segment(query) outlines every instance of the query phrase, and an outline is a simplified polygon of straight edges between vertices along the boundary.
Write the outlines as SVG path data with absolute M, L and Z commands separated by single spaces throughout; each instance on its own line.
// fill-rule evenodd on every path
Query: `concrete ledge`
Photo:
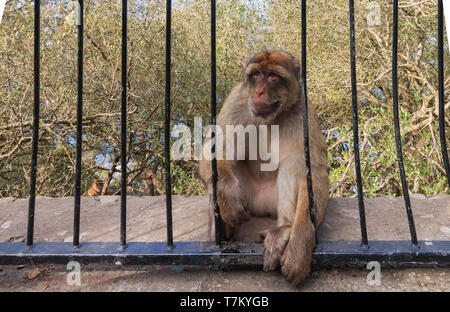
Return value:
M 449 291 L 450 268 L 412 268 L 382 269 L 381 285 L 368 285 L 366 276 L 370 271 L 365 268 L 353 269 L 314 270 L 299 287 L 292 287 L 278 271 L 266 273 L 260 270 L 211 270 L 206 266 L 141 266 L 131 266 L 99 264 L 82 266 L 82 286 L 72 286 L 67 283 L 66 265 L 0 266 L 0 291 L 201 291 L 390 291 Z M 119 227 L 120 197 L 81 198 L 81 242 L 119 242 Z M 365 201 L 369 240 L 404 240 L 407 245 L 410 238 L 403 198 L 382 197 Z M 165 217 L 165 197 L 130 197 L 128 201 L 128 241 L 148 242 L 155 241 L 164 242 L 166 238 Z M 35 241 L 64 242 L 70 246 L 73 224 L 73 198 L 37 198 L 36 214 Z M 450 196 L 444 195 L 427 198 L 421 195 L 412 195 L 412 206 L 419 240 L 450 240 Z M 197 241 L 206 240 L 207 222 L 207 199 L 203 197 L 193 197 L 173 196 L 174 241 Z M 356 199 L 335 198 L 330 201 L 326 217 L 319 231 L 319 240 L 360 240 L 359 217 Z M 0 200 L 0 242 L 19 242 L 25 240 L 28 200 L 5 198 Z M 253 240 L 255 230 L 269 226 L 275 221 L 266 218 L 259 220 L 252 220 L 244 225 L 238 235 L 245 240 Z M 37 270 L 41 273 L 36 278 L 28 279 L 29 274 Z
M 120 196 L 101 196 L 99 197 L 83 197 L 81 201 L 81 213 L 80 242 L 119 242 Z M 149 197 L 138 197 L 130 196 L 127 201 L 127 241 L 132 242 L 164 242 L 166 238 L 166 229 L 165 196 Z M 369 240 L 411 240 L 403 198 L 388 196 L 365 200 L 368 236 Z M 35 222 L 35 241 L 52 242 L 71 242 L 73 227 L 73 197 L 59 198 L 38 197 L 36 201 Z M 450 195 L 440 195 L 430 198 L 412 194 L 411 198 L 418 239 L 423 241 L 432 240 L 450 240 Z M 208 208 L 208 199 L 204 196 L 195 197 L 173 196 L 173 225 L 174 241 L 207 241 Z M 329 202 L 325 218 L 319 229 L 319 239 L 332 241 L 349 240 L 357 241 L 361 239 L 357 198 L 332 198 Z M 24 241 L 26 234 L 28 199 L 2 198 L 0 202 L 0 242 L 19 242 Z M 257 231 L 273 226 L 276 221 L 270 218 L 255 218 L 242 225 L 237 235 L 239 241 L 255 241 Z

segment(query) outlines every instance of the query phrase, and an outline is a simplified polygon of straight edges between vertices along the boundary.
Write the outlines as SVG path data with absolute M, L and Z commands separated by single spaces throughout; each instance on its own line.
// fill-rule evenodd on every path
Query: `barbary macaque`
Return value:
M 305 108 L 301 78 L 301 65 L 298 58 L 284 51 L 262 51 L 253 56 L 248 62 L 243 71 L 242 82 L 235 86 L 227 98 L 217 118 L 217 127 L 222 129 L 223 141 L 216 140 L 216 151 L 219 144 L 223 144 L 224 152 L 227 156 L 234 154 L 234 159 L 217 157 L 218 180 L 217 187 L 217 199 L 220 210 L 223 238 L 232 240 L 235 229 L 251 216 L 272 216 L 277 218 L 277 226 L 257 234 L 257 240 L 264 241 L 264 271 L 276 270 L 281 264 L 281 271 L 294 286 L 298 284 L 309 274 L 313 249 L 315 245 L 314 228 L 311 221 L 307 188 L 304 147 L 303 120 Z M 326 209 L 329 193 L 327 162 L 327 146 L 323 135 L 319 127 L 317 115 L 313 107 L 308 104 L 309 135 L 311 168 L 317 227 L 321 223 Z M 270 170 L 263 170 L 263 165 L 269 161 L 258 155 L 250 157 L 252 138 L 245 137 L 245 155 L 239 154 L 234 132 L 231 136 L 225 127 L 241 125 L 246 129 L 250 124 L 258 127 L 258 135 L 264 134 L 264 139 L 258 138 L 257 145 L 260 149 L 262 144 L 271 147 L 271 154 L 277 149 L 278 165 Z M 200 175 L 210 194 L 210 233 L 214 233 L 214 215 L 212 199 L 211 151 L 203 148 L 203 158 L 200 162 Z M 275 126 L 279 132 L 275 142 L 272 132 Z M 204 143 L 211 143 L 211 136 L 207 136 Z M 261 125 L 268 128 L 262 134 Z M 227 148 L 233 148 L 231 153 L 225 152 Z M 224 144 L 231 140 L 232 144 Z M 204 156 L 209 152 L 209 157 Z
M 92 185 L 82 196 L 97 196 L 101 195 L 104 183 L 103 180 L 95 180 Z

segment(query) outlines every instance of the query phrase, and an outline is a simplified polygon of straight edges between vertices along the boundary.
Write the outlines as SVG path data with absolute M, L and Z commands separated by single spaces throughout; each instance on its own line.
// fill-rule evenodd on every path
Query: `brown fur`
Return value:
M 104 183 L 103 180 L 95 180 L 92 185 L 82 196 L 97 196 L 101 195 Z
M 243 72 L 243 81 L 235 87 L 227 98 L 217 119 L 217 124 L 225 128 L 226 125 L 279 125 L 279 165 L 276 171 L 260 171 L 261 160 L 218 160 L 218 202 L 227 240 L 231 238 L 235 229 L 252 215 L 257 216 L 271 215 L 277 218 L 277 227 L 258 233 L 260 241 L 264 240 L 264 271 L 275 270 L 280 264 L 282 273 L 292 284 L 299 284 L 309 273 L 313 248 L 315 244 L 313 227 L 310 218 L 306 180 L 303 129 L 303 117 L 305 108 L 300 75 L 300 63 L 297 58 L 283 51 L 263 51 L 251 58 Z M 308 106 L 311 166 L 317 225 L 322 221 L 328 201 L 327 146 L 318 124 L 318 120 L 314 107 Z M 207 187 L 211 198 L 212 191 L 211 170 L 211 161 L 203 159 L 200 163 L 200 176 Z M 210 233 L 214 233 L 214 222 L 213 205 L 210 199 Z M 205 142 L 211 138 L 207 137 Z

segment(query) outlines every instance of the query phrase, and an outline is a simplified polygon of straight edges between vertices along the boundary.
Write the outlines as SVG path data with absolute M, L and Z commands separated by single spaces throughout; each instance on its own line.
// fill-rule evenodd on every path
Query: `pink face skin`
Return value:
M 280 104 L 278 100 L 273 98 L 271 92 L 280 82 L 280 77 L 273 72 L 264 72 L 257 70 L 252 72 L 249 78 L 252 82 L 254 86 L 254 91 L 251 95 L 249 99 L 250 108 L 253 114 L 257 116 L 267 116 L 272 114 L 278 110 Z

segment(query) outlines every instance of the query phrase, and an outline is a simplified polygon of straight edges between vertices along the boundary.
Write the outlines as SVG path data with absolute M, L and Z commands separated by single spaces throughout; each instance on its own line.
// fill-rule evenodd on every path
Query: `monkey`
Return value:
M 82 196 L 97 196 L 101 195 L 104 183 L 103 180 L 95 180 L 92 185 Z
M 277 219 L 277 226 L 258 233 L 255 241 L 264 243 L 263 264 L 263 271 L 273 271 L 281 266 L 281 272 L 291 284 L 298 285 L 309 274 L 315 242 L 314 227 L 311 220 L 308 196 L 304 144 L 304 114 L 306 109 L 301 74 L 301 64 L 298 58 L 288 52 L 280 50 L 265 50 L 254 55 L 247 63 L 242 72 L 242 81 L 236 85 L 226 99 L 217 117 L 216 127 L 222 128 L 223 139 L 221 144 L 216 138 L 216 150 L 222 143 L 225 150 L 229 147 L 222 142 L 231 141 L 233 159 L 220 159 L 217 155 L 217 202 L 220 210 L 221 232 L 225 240 L 232 239 L 234 231 L 252 216 L 258 217 L 271 216 Z M 319 226 L 324 216 L 329 196 L 329 187 L 327 161 L 327 147 L 325 139 L 320 129 L 316 112 L 312 106 L 308 104 L 308 127 L 311 171 L 316 217 L 316 226 Z M 259 126 L 264 125 L 271 129 L 275 126 L 279 128 L 278 145 L 279 155 L 278 166 L 273 170 L 269 171 L 260 170 L 266 161 L 259 157 L 249 158 L 250 135 L 245 137 L 245 155 L 237 158 L 235 134 L 232 139 L 223 128 L 230 125 Z M 210 205 L 210 237 L 214 232 L 214 211 L 212 179 L 211 150 L 205 147 L 207 142 L 211 143 L 211 133 L 204 140 L 203 156 L 199 163 L 200 178 L 208 190 Z M 271 145 L 271 136 L 267 135 L 267 146 Z M 260 149 L 261 141 L 257 141 Z

